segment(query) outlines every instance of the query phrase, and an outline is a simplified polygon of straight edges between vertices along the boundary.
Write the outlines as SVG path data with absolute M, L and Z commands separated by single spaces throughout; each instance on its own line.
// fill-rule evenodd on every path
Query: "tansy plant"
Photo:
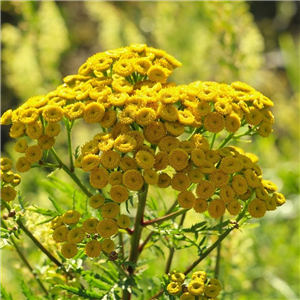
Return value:
M 206 81 L 197 81 L 184 85 L 169 82 L 168 78 L 181 63 L 165 51 L 142 44 L 134 44 L 126 47 L 95 54 L 80 67 L 77 74 L 65 77 L 63 84 L 47 94 L 32 97 L 15 110 L 8 110 L 1 116 L 1 125 L 10 125 L 10 137 L 16 140 L 14 149 L 19 155 L 14 168 L 11 158 L 1 157 L 1 197 L 2 209 L 9 212 L 2 217 L 2 235 L 6 242 L 14 245 L 29 270 L 31 265 L 24 256 L 14 237 L 22 232 L 30 237 L 51 262 L 61 280 L 54 282 L 42 282 L 43 277 L 36 278 L 43 293 L 42 299 L 66 299 L 73 293 L 80 299 L 202 299 L 216 299 L 222 289 L 217 272 L 199 269 L 199 263 L 214 250 L 231 231 L 242 226 L 249 219 L 263 217 L 267 211 L 272 211 L 286 202 L 284 196 L 278 192 L 275 183 L 263 178 L 257 156 L 232 145 L 256 135 L 266 138 L 272 131 L 274 118 L 270 109 L 274 104 L 271 100 L 247 84 L 238 81 L 228 84 Z M 71 178 L 74 184 L 69 195 L 76 205 L 65 210 L 61 198 L 50 197 L 56 210 L 33 207 L 24 204 L 24 195 L 16 191 L 21 178 L 33 168 L 43 168 L 47 171 L 62 170 Z M 158 263 L 156 269 L 162 283 L 145 291 L 143 287 L 143 267 L 146 257 L 143 253 L 160 248 L 163 264 Z M 51 227 L 52 250 L 42 245 L 37 234 L 26 226 L 26 216 L 30 210 L 49 216 L 41 223 Z M 185 270 L 172 271 L 172 264 L 182 248 L 194 248 L 196 255 L 190 257 Z M 73 130 L 78 123 L 90 127 L 90 136 L 85 135 L 83 144 L 76 145 L 78 129 Z M 190 216 L 189 221 L 193 225 L 185 226 L 184 221 Z M 51 174 L 48 179 L 57 182 L 56 177 Z M 56 142 L 61 134 L 60 145 L 56 148 Z M 21 205 L 12 204 L 16 197 Z M 61 141 L 68 145 L 64 149 Z M 218 250 L 217 264 L 220 255 Z

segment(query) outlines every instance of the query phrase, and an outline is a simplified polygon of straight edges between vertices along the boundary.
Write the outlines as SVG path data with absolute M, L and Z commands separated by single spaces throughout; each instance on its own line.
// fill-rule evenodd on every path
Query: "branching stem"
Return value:
M 76 175 L 74 172 L 73 172 L 63 163 L 54 149 L 55 148 L 51 148 L 51 150 L 50 150 L 52 154 L 59 164 L 62 169 L 69 175 L 82 191 L 89 197 L 93 196 L 92 195 L 92 194 L 85 186 L 81 181 Z

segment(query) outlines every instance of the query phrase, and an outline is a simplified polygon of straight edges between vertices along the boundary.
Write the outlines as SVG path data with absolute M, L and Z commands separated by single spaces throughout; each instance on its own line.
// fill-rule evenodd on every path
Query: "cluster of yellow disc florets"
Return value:
M 197 299 L 202 300 L 207 300 L 211 299 L 212 300 L 216 299 L 222 289 L 222 285 L 221 285 L 220 281 L 214 278 L 207 278 L 207 273 L 204 271 L 195 271 L 192 275 L 190 282 L 185 284 L 186 276 L 182 273 L 174 271 L 169 275 L 171 281 L 167 287 L 167 292 L 172 295 L 179 297 L 180 300 L 193 300 Z
M 62 243 L 61 250 L 62 255 L 67 258 L 72 258 L 78 253 L 78 249 L 84 248 L 86 255 L 92 258 L 99 257 L 102 251 L 107 254 L 112 253 L 115 249 L 115 242 L 110 238 L 117 233 L 119 228 L 124 229 L 128 228 L 132 222 L 126 214 L 120 214 L 120 208 L 118 204 L 106 201 L 102 195 L 98 194 L 90 197 L 89 202 L 90 206 L 101 211 L 102 219 L 100 220 L 97 218 L 93 217 L 81 220 L 81 215 L 78 211 L 72 210 L 66 212 L 62 215 L 57 217 L 51 221 L 51 227 L 53 230 L 53 238 L 56 243 Z
M 3 156 L 0 160 L 1 174 L 1 199 L 6 202 L 10 202 L 10 201 L 14 200 L 17 194 L 15 187 L 19 185 L 21 181 L 21 178 L 19 174 L 14 173 L 10 170 L 12 170 L 13 163 L 11 159 L 4 157 Z
M 74 166 L 88 173 L 90 185 L 97 190 L 106 189 L 109 194 L 110 202 L 102 205 L 102 215 L 107 205 L 115 208 L 147 185 L 153 185 L 162 188 L 170 187 L 179 192 L 178 203 L 184 208 L 192 208 L 197 212 L 208 211 L 211 217 L 217 218 L 223 215 L 226 209 L 232 215 L 239 214 L 244 200 L 255 197 L 248 206 L 249 214 L 254 217 L 262 217 L 266 210 L 272 210 L 285 202 L 284 196 L 276 192 L 276 185 L 261 178 L 262 174 L 253 157 L 234 147 L 224 147 L 214 150 L 211 145 L 216 134 L 225 131 L 233 135 L 243 126 L 252 134 L 257 133 L 266 138 L 271 132 L 274 118 L 269 108 L 273 106 L 273 101 L 243 82 L 234 82 L 229 85 L 208 81 L 197 81 L 187 85 L 178 85 L 166 82 L 168 78 L 181 63 L 163 50 L 153 48 L 143 44 L 133 44 L 127 47 L 95 54 L 86 61 L 78 70 L 78 74 L 65 77 L 63 84 L 47 94 L 30 98 L 17 109 L 5 112 L 1 119 L 1 125 L 11 125 L 9 136 L 18 139 L 14 150 L 22 154 L 15 165 L 18 172 L 26 172 L 36 163 L 42 164 L 47 157 L 45 153 L 55 145 L 56 138 L 61 132 L 61 125 L 83 119 L 85 123 L 99 125 L 99 132 L 90 137 L 80 148 L 80 153 L 75 157 Z M 103 220 L 96 224 L 97 234 L 104 238 L 110 238 L 110 234 L 102 232 L 102 222 L 106 222 L 114 234 L 118 227 L 115 220 L 103 216 Z M 69 236 L 69 227 L 60 228 L 63 237 Z M 97 200 L 90 200 L 96 205 Z

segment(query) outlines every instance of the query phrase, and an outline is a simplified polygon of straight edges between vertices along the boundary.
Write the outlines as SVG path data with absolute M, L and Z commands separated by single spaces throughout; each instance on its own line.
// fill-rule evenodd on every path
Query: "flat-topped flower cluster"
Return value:
M 65 77 L 64 83 L 46 95 L 34 96 L 16 109 L 5 112 L 1 118 L 1 125 L 11 125 L 9 135 L 17 140 L 14 150 L 22 155 L 16 162 L 16 170 L 21 173 L 27 172 L 31 167 L 45 164 L 48 152 L 54 149 L 56 138 L 62 131 L 63 124 L 70 133 L 74 122 L 83 121 L 87 124 L 99 124 L 99 132 L 80 146 L 80 153 L 74 157 L 72 151 L 70 171 L 79 168 L 88 173 L 90 185 L 95 191 L 89 196 L 91 207 L 101 211 L 102 220 L 95 218 L 84 220 L 81 227 L 71 227 L 79 221 L 68 223 L 66 215 L 76 212 L 67 212 L 54 221 L 54 241 L 65 243 L 62 251 L 67 258 L 76 255 L 76 244 L 88 237 L 89 241 L 86 247 L 86 254 L 93 257 L 103 248 L 110 250 L 115 248 L 110 238 L 116 234 L 119 228 L 127 228 L 131 223 L 127 216 L 120 215 L 120 205 L 150 185 L 165 188 L 170 187 L 178 192 L 178 203 L 182 208 L 193 209 L 200 214 L 207 211 L 212 218 L 219 218 L 227 211 L 232 215 L 238 215 L 246 204 L 251 217 L 263 217 L 267 210 L 274 210 L 285 202 L 283 195 L 277 192 L 276 184 L 262 178 L 262 171 L 258 165 L 256 156 L 245 152 L 240 148 L 226 146 L 229 141 L 238 137 L 257 134 L 266 138 L 272 131 L 274 119 L 270 109 L 274 104 L 271 100 L 245 83 L 237 82 L 226 84 L 208 81 L 197 81 L 187 85 L 179 85 L 166 81 L 176 67 L 180 67 L 181 63 L 165 51 L 142 44 L 133 44 L 127 47 L 99 53 L 90 57 L 78 70 L 78 74 Z M 8 198 L 1 194 L 3 201 L 11 201 L 14 197 Z M 109 239 L 100 244 L 95 236 L 104 239 Z M 5 173 L 7 168 L 1 162 L 1 170 Z M 216 148 L 217 136 L 221 136 L 221 141 Z M 7 175 L 2 176 L 4 183 Z M 106 248 L 102 245 L 107 242 Z

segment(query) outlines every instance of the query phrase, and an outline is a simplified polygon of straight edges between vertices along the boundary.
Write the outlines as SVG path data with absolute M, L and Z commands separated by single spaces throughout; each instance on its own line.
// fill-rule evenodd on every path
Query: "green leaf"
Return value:
M 34 300 L 38 299 L 36 297 L 29 288 L 27 284 L 25 283 L 23 279 L 21 281 L 21 288 L 22 292 L 26 298 L 28 300 Z
M 84 290 L 74 287 L 66 285 L 57 285 L 57 287 L 68 291 L 72 293 L 82 297 L 86 299 L 103 299 L 104 294 L 101 294 L 90 291 Z
M 52 203 L 55 208 L 60 215 L 61 215 L 65 212 L 64 211 L 57 202 L 57 201 L 53 199 L 53 198 L 49 196 L 48 198 Z
M 58 216 L 58 213 L 49 209 L 45 209 L 38 207 L 35 205 L 31 206 L 33 207 L 28 207 L 28 210 L 35 212 L 39 214 L 43 214 L 42 215 L 55 217 Z
M 4 300 L 13 300 L 13 299 L 10 293 L 7 292 L 1 284 L 1 298 Z
M 92 287 L 97 288 L 100 290 L 106 291 L 110 289 L 110 285 L 107 283 L 114 284 L 109 281 L 103 276 L 98 275 L 100 274 L 93 274 L 91 273 L 89 274 L 88 275 L 86 271 L 83 275 L 83 277 Z

